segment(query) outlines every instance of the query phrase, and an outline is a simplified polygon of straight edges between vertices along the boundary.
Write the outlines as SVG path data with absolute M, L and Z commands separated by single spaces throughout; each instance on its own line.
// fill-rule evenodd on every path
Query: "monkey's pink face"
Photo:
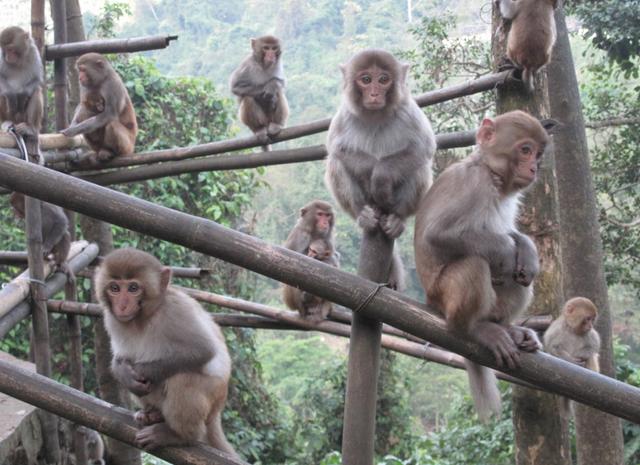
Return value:
M 262 49 L 263 55 L 263 66 L 267 67 L 271 66 L 276 63 L 278 58 L 279 53 L 279 46 L 275 45 L 264 45 Z
M 517 142 L 514 151 L 516 155 L 516 164 L 514 182 L 515 186 L 519 188 L 525 188 L 535 181 L 539 167 L 539 163 L 541 159 L 543 152 L 539 144 L 532 139 L 524 139 Z
M 319 209 L 316 213 L 316 231 L 320 232 L 325 233 L 329 232 L 331 225 L 333 215 L 330 213 Z
M 387 101 L 387 94 L 393 83 L 392 75 L 389 72 L 374 65 L 361 71 L 356 74 L 355 81 L 356 85 L 360 91 L 362 98 L 362 106 L 368 110 L 379 110 L 385 108 Z
M 143 294 L 143 288 L 139 281 L 135 280 L 111 280 L 107 286 L 106 293 L 109 300 L 111 312 L 115 318 L 122 322 L 127 322 L 135 319 L 141 309 L 142 298 Z
M 20 60 L 20 54 L 18 53 L 13 45 L 9 45 L 7 46 L 3 46 L 2 51 L 3 49 L 3 57 L 5 61 L 9 64 L 17 64 Z
M 593 327 L 595 319 L 595 315 L 585 315 L 581 321 L 578 329 L 580 334 L 585 334 L 593 329 Z

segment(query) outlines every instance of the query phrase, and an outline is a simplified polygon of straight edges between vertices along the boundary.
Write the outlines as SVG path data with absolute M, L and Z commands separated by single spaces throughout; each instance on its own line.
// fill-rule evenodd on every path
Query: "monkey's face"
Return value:
M 355 77 L 355 83 L 361 94 L 361 104 L 367 110 L 380 110 L 385 108 L 387 104 L 387 94 L 393 84 L 393 79 L 390 72 L 374 65 L 357 73 Z
M 530 138 L 526 138 L 516 142 L 512 150 L 512 159 L 515 163 L 514 174 L 514 187 L 518 189 L 526 188 L 536 180 L 540 162 L 543 154 L 543 150 L 537 142 Z
M 128 322 L 136 318 L 141 310 L 142 299 L 144 292 L 142 284 L 136 280 L 118 280 L 114 279 L 109 281 L 106 287 L 106 295 L 108 299 L 111 312 L 120 322 Z
M 329 212 L 322 210 L 317 210 L 315 215 L 316 231 L 325 234 L 329 232 L 333 223 L 333 214 Z
M 267 68 L 275 64 L 277 61 L 280 54 L 280 47 L 276 44 L 264 44 L 261 49 L 262 55 L 262 62 L 264 67 Z
M 596 315 L 589 313 L 585 313 L 579 322 L 578 331 L 579 334 L 585 334 L 592 330 L 595 321 Z

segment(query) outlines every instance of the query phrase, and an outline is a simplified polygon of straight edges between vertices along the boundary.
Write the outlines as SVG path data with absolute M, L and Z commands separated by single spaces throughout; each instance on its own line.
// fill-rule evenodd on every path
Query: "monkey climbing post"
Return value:
M 0 153 L 0 184 L 28 195 L 45 198 L 50 202 L 92 217 L 183 246 L 227 261 L 351 308 L 356 308 L 377 288 L 376 284 L 297 253 L 230 229 L 209 220 L 196 217 L 142 200 L 42 167 Z M 541 352 L 521 354 L 521 367 L 507 373 L 541 388 L 570 398 L 636 423 L 640 423 L 640 389 L 633 387 Z M 485 366 L 496 368 L 495 358 L 487 349 L 472 341 L 460 338 L 449 332 L 443 320 L 427 307 L 397 292 L 382 287 L 360 312 L 368 317 L 382 321 Z

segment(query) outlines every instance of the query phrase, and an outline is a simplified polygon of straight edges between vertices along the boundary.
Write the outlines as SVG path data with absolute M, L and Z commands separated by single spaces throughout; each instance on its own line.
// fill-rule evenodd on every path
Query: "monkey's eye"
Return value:
M 137 293 L 140 289 L 140 287 L 138 283 L 133 282 L 128 284 L 128 292 L 133 293 Z
M 390 77 L 388 75 L 384 74 L 380 76 L 379 81 L 380 84 L 386 84 L 390 81 Z
M 117 293 L 120 292 L 120 286 L 116 283 L 114 282 L 109 285 L 109 291 L 113 293 Z
M 360 78 L 360 79 L 362 83 L 366 84 L 370 84 L 372 81 L 372 80 L 371 76 L 367 75 L 365 75 Z
M 521 146 L 520 151 L 523 155 L 527 155 L 527 156 L 531 155 L 533 151 L 531 146 L 525 144 Z

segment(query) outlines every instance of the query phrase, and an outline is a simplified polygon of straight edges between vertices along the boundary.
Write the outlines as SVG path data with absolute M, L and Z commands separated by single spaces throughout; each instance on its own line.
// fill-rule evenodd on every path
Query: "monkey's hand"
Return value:
M 15 126 L 15 131 L 20 135 L 24 137 L 34 137 L 35 135 L 35 131 L 33 127 L 27 123 L 20 123 Z
M 358 216 L 357 219 L 357 223 L 363 230 L 368 231 L 373 231 L 378 227 L 380 218 L 380 212 L 374 208 L 369 205 L 365 205 L 365 206 Z
M 516 237 L 514 237 L 516 244 L 516 266 L 513 275 L 513 279 L 519 284 L 526 287 L 530 285 L 539 271 L 539 259 L 535 245 L 531 239 L 525 235 L 520 234 Z
M 149 380 L 142 377 L 134 368 L 132 364 L 129 360 L 118 357 L 114 359 L 112 366 L 112 370 L 116 379 L 127 389 L 138 397 L 142 397 L 150 393 L 152 389 L 152 385 Z
M 75 126 L 71 126 L 58 132 L 60 133 L 66 137 L 73 137 L 77 135 L 78 133 L 75 128 Z
M 528 328 L 517 326 L 509 326 L 508 332 L 517 347 L 522 350 L 528 352 L 533 352 L 542 349 L 542 345 L 538 337 L 534 331 Z
M 405 228 L 405 224 L 403 219 L 396 215 L 392 213 L 386 215 L 382 215 L 380 219 L 380 225 L 385 234 L 391 239 L 395 239 L 399 237 L 403 232 Z

